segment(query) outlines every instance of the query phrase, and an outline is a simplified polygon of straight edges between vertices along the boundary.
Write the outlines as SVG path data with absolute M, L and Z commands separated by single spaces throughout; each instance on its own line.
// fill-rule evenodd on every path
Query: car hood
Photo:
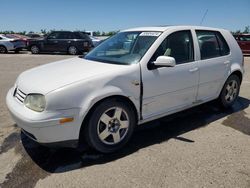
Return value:
M 95 76 L 99 76 L 105 74 L 114 74 L 121 69 L 125 69 L 123 67 L 128 65 L 117 65 L 113 64 L 103 63 L 92 61 L 76 57 L 78 58 L 72 58 L 52 63 L 40 66 L 26 71 L 21 74 L 18 79 L 16 84 L 19 89 L 25 93 L 37 93 L 46 94 L 52 91 L 73 83 L 76 82 L 88 79 Z

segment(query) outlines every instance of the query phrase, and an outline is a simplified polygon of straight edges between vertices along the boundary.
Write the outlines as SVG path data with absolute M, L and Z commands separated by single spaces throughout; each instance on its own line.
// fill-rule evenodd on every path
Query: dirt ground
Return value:
M 25 53 L 19 54 L 0 54 L 0 171 L 0 187 L 23 187 L 27 188 L 32 187 L 118 187 L 171 187 L 175 188 L 182 187 L 229 187 L 236 188 L 240 187 L 249 188 L 250 184 L 250 68 L 250 57 L 245 57 L 245 67 L 246 73 L 241 88 L 240 97 L 231 110 L 223 111 L 213 102 L 208 103 L 185 111 L 144 125 L 138 128 L 129 144 L 122 150 L 114 154 L 104 155 L 90 150 L 82 151 L 71 149 L 65 149 L 53 150 L 40 146 L 21 134 L 19 129 L 12 120 L 8 112 L 5 102 L 5 97 L 9 88 L 12 87 L 18 75 L 25 70 L 43 64 L 72 57 L 67 55 L 33 55 Z

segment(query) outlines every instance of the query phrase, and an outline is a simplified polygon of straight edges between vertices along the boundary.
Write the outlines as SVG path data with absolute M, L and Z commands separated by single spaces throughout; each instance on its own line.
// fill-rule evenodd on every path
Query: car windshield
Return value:
M 97 47 L 87 54 L 84 58 L 90 60 L 106 63 L 120 64 L 124 65 L 138 63 L 140 60 L 142 58 L 149 48 L 159 36 L 162 32 L 121 32 L 106 40 Z

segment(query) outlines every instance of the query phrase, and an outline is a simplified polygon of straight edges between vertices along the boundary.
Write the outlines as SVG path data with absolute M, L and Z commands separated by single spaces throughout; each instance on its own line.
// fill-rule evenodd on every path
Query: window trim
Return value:
M 199 31 L 204 32 L 209 32 L 214 34 L 218 45 L 219 46 L 219 50 L 220 54 L 219 56 L 211 57 L 203 59 L 201 57 L 201 50 L 200 45 L 199 45 L 198 45 L 200 53 L 200 59 L 201 61 L 206 60 L 217 58 L 227 56 L 231 54 L 231 50 L 230 47 L 227 42 L 225 38 L 220 31 L 214 30 L 208 30 L 198 29 L 193 30 L 195 31 L 197 42 L 198 40 L 197 30 L 199 33 Z M 222 54 L 221 52 L 221 50 L 222 52 L 221 47 L 218 40 L 218 32 L 222 38 L 223 41 L 221 42 L 225 42 L 229 50 L 230 51 L 226 54 L 224 55 L 220 55 Z M 199 44 L 199 42 L 197 43 Z
M 176 63 L 175 67 L 176 66 L 180 66 L 185 64 L 192 63 L 196 61 L 195 58 L 195 47 L 194 40 L 193 36 L 192 31 L 191 29 L 183 29 L 185 30 L 181 30 L 173 31 L 173 32 L 168 34 L 161 42 L 160 44 L 156 49 L 150 58 L 147 64 L 147 66 L 148 70 L 152 70 L 156 68 L 153 68 L 151 64 L 153 64 L 151 63 L 155 61 L 152 61 L 152 59 L 155 53 L 163 42 L 171 35 L 175 33 L 182 32 L 189 32 L 190 39 L 192 40 L 192 60 L 188 61 L 184 61 L 178 64 Z

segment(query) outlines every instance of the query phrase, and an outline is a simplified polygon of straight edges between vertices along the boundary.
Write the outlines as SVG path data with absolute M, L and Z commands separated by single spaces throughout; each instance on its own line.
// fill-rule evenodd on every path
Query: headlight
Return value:
M 25 99 L 24 102 L 25 106 L 30 109 L 35 111 L 40 112 L 44 111 L 46 103 L 44 95 L 38 94 L 28 94 Z

